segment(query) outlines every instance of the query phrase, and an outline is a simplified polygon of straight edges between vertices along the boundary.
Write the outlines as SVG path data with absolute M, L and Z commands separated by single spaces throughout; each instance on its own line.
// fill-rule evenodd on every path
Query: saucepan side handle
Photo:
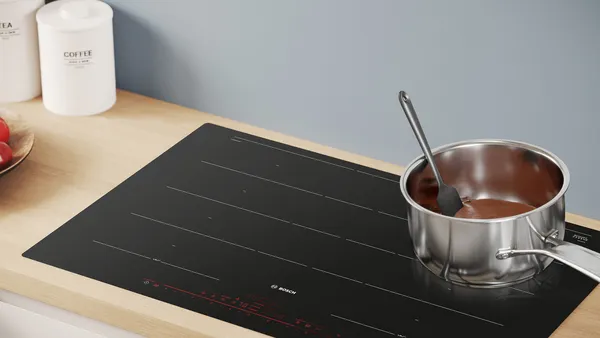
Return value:
M 516 250 L 510 249 L 500 249 L 496 254 L 496 258 L 501 259 L 506 259 L 512 257 L 521 255 L 538 254 L 549 256 L 577 270 L 600 283 L 600 253 L 588 249 L 578 245 L 574 244 L 549 236 L 545 242 L 551 246 L 547 249 Z

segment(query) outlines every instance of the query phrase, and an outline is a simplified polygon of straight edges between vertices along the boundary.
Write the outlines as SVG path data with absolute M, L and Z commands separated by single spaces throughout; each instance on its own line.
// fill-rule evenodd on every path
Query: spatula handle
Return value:
M 406 92 L 400 90 L 399 95 L 399 100 L 402 107 L 413 131 L 425 156 L 431 167 L 439 186 L 443 186 L 443 181 L 435 163 L 429 145 L 425 136 L 414 108 L 410 99 Z

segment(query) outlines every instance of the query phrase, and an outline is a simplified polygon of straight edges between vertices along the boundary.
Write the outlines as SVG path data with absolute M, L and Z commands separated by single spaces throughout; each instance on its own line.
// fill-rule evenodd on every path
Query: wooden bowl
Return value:
M 0 176 L 5 174 L 19 165 L 29 154 L 33 148 L 34 140 L 34 133 L 23 119 L 16 113 L 0 108 L 0 117 L 3 118 L 8 125 L 10 130 L 10 137 L 8 143 L 13 152 L 13 157 L 11 163 L 5 168 L 0 170 Z

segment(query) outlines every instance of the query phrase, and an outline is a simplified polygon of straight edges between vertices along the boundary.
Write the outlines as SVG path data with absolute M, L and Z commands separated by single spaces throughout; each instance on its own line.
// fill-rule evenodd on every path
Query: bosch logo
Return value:
M 295 295 L 296 293 L 296 291 L 290 289 L 284 288 L 274 284 L 275 285 L 271 285 L 271 289 L 276 290 L 290 294 Z

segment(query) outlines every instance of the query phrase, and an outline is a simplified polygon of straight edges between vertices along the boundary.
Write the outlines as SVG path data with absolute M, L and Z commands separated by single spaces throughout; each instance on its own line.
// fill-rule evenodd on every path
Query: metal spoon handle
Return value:
M 429 145 L 425 136 L 414 108 L 410 99 L 406 92 L 400 90 L 399 95 L 399 100 L 402 107 L 414 133 L 426 158 L 429 163 L 439 186 L 443 186 L 443 181 L 435 163 Z

